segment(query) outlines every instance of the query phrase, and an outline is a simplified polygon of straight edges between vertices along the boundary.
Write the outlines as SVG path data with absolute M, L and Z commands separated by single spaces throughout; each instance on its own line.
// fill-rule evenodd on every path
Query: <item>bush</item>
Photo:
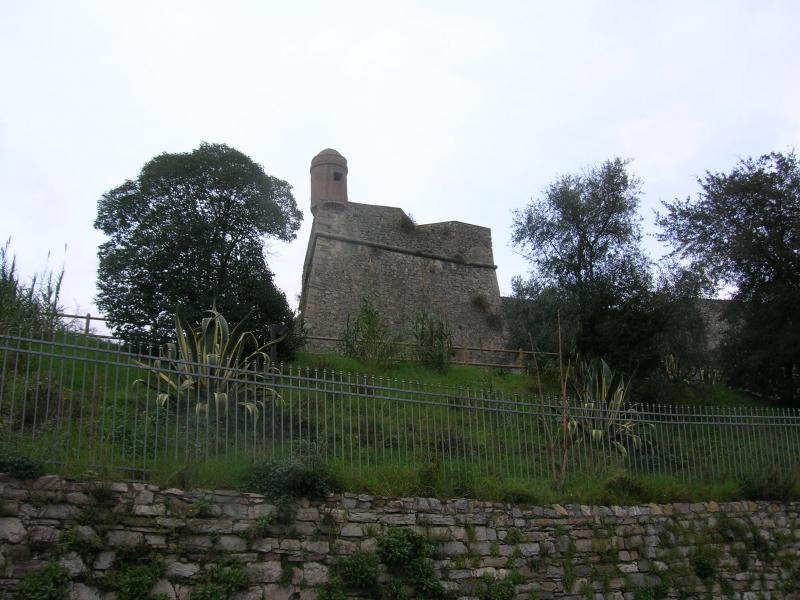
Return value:
M 21 283 L 18 277 L 15 258 L 9 255 L 10 238 L 0 248 L 0 330 L 12 329 L 31 332 L 35 335 L 50 333 L 61 326 L 58 316 L 60 293 L 64 271 L 55 274 L 47 268 L 40 274 L 36 274 L 29 286 Z
M 44 468 L 42 463 L 22 456 L 8 455 L 0 456 L 0 472 L 4 472 L 14 478 L 25 480 L 28 479 L 35 479 L 44 474 Z
M 255 466 L 252 471 L 246 487 L 250 491 L 265 494 L 276 506 L 277 511 L 276 520 L 281 523 L 288 523 L 293 519 L 296 499 L 304 497 L 313 500 L 324 500 L 330 490 L 323 467 L 311 459 L 291 458 L 281 461 L 271 461 Z
M 514 596 L 515 588 L 514 582 L 509 578 L 498 580 L 493 582 L 488 585 L 485 600 L 512 600 Z
M 356 318 L 351 320 L 348 314 L 345 330 L 342 335 L 342 351 L 347 356 L 361 360 L 372 366 L 387 366 L 397 351 L 398 341 L 384 322 L 380 312 L 368 299 L 363 298 L 359 313 Z
M 359 551 L 341 561 L 339 565 L 340 570 L 343 581 L 348 587 L 363 591 L 368 591 L 374 589 L 377 584 L 378 570 L 378 558 L 374 553 Z
M 412 586 L 421 597 L 436 600 L 446 597 L 444 588 L 437 578 L 432 564 L 430 560 L 422 556 L 418 556 L 409 563 L 406 568 L 406 582 Z
M 775 465 L 767 470 L 749 475 L 741 478 L 738 483 L 742 494 L 747 500 L 775 500 L 784 501 L 796 498 L 798 494 L 796 489 L 800 480 L 797 470 L 784 471 Z
M 234 593 L 247 587 L 249 580 L 247 573 L 242 562 L 237 559 L 223 559 L 209 570 L 203 582 L 197 585 L 192 592 L 191 600 L 226 600 Z
M 164 571 L 163 560 L 159 555 L 145 547 L 138 547 L 119 549 L 116 553 L 114 568 L 115 573 L 113 578 L 114 588 L 118 593 L 118 600 L 149 600 L 149 593 L 154 584 L 160 579 Z
M 326 584 L 325 583 L 317 596 L 317 600 L 347 600 L 347 597 L 342 589 L 341 583 L 339 579 L 333 576 Z
M 413 326 L 413 332 L 415 343 L 415 352 L 417 360 L 421 363 L 435 370 L 442 372 L 446 371 L 453 351 L 452 331 L 447 323 L 423 312 L 417 314 Z
M 68 595 L 69 578 L 66 572 L 57 563 L 51 563 L 43 570 L 26 574 L 21 580 L 16 592 L 16 597 L 20 600 L 65 600 Z
M 378 552 L 382 562 L 391 567 L 400 567 L 408 565 L 413 559 L 430 557 L 432 549 L 430 544 L 425 537 L 408 528 L 391 528 L 383 538 L 379 540 L 379 548 Z

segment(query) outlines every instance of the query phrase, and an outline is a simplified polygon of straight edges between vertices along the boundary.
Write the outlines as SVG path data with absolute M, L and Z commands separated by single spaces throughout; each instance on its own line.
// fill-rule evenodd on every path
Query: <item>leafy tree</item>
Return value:
M 689 261 L 693 269 L 705 273 L 716 286 L 726 286 L 735 290 L 726 316 L 730 326 L 722 349 L 725 372 L 733 383 L 778 396 L 787 402 L 800 402 L 800 214 L 800 164 L 796 155 L 792 152 L 785 154 L 776 153 L 741 160 L 729 174 L 708 172 L 698 181 L 702 190 L 696 198 L 664 203 L 667 212 L 656 219 L 663 230 L 660 239 L 673 244 L 675 256 Z
M 204 143 L 190 153 L 161 154 L 145 164 L 139 176 L 104 194 L 99 201 L 95 226 L 110 238 L 100 246 L 97 303 L 118 335 L 129 340 L 140 338 L 164 340 L 171 334 L 177 309 L 188 322 L 199 322 L 204 310 L 213 304 L 235 323 L 255 309 L 247 327 L 261 339 L 267 339 L 269 322 L 283 322 L 291 326 L 294 318 L 283 293 L 276 288 L 264 256 L 264 235 L 287 241 L 294 239 L 302 218 L 287 182 L 268 175 L 246 155 L 226 145 Z
M 542 196 L 514 214 L 512 241 L 531 262 L 533 273 L 529 283 L 519 279 L 514 283 L 518 298 L 545 301 L 544 306 L 555 303 L 561 306 L 568 341 L 575 350 L 587 356 L 605 356 L 614 364 L 632 368 L 645 357 L 644 347 L 648 346 L 652 328 L 645 317 L 650 313 L 652 279 L 647 261 L 640 248 L 641 235 L 638 212 L 641 184 L 637 178 L 628 173 L 628 161 L 616 158 L 578 174 L 561 176 L 545 190 Z

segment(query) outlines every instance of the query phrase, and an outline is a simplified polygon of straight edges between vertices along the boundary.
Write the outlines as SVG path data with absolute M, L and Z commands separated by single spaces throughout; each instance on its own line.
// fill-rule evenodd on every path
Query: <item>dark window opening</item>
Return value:
M 342 173 L 336 172 L 334 172 L 334 180 L 337 181 L 341 181 L 342 179 Z

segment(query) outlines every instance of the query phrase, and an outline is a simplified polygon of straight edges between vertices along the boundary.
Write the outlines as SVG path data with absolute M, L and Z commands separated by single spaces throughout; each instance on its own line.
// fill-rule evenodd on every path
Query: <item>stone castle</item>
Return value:
M 394 331 L 410 337 L 411 325 L 418 312 L 422 311 L 449 322 L 456 346 L 480 348 L 504 348 L 501 301 L 493 256 L 490 229 L 455 221 L 416 225 L 401 208 L 350 202 L 347 191 L 348 162 L 337 150 L 325 149 L 312 159 L 310 170 L 313 223 L 304 264 L 300 307 L 309 335 L 309 348 L 316 352 L 333 350 L 346 327 L 348 316 L 356 317 L 365 298 L 371 301 Z

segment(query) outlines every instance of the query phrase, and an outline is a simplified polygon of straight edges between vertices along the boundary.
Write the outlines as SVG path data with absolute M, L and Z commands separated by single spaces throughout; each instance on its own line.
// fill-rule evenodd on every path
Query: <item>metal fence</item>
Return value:
M 144 473 L 154 470 L 206 463 L 231 463 L 312 452 L 330 462 L 361 473 L 433 464 L 447 473 L 530 480 L 548 477 L 548 430 L 556 435 L 567 422 L 569 471 L 591 477 L 620 466 L 639 474 L 668 475 L 687 481 L 724 481 L 774 469 L 793 470 L 800 459 L 800 414 L 796 409 L 692 407 L 655 405 L 629 406 L 620 411 L 598 404 L 591 406 L 570 402 L 565 412 L 558 398 L 508 396 L 495 391 L 449 387 L 352 374 L 284 368 L 280 373 L 210 368 L 208 364 L 164 360 L 106 341 L 64 331 L 41 339 L 21 332 L 0 334 L 0 443 L 16 451 L 74 469 L 105 467 Z

